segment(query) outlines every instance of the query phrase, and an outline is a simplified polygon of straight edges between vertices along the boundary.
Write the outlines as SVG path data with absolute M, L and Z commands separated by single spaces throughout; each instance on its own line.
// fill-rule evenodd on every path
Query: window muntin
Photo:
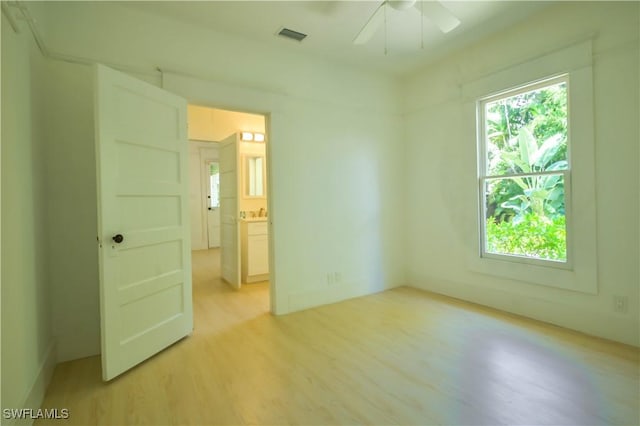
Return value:
M 568 76 L 563 76 L 524 86 L 483 99 L 478 104 L 480 155 L 480 205 L 481 255 L 534 263 L 568 265 L 567 229 L 570 181 L 568 103 Z

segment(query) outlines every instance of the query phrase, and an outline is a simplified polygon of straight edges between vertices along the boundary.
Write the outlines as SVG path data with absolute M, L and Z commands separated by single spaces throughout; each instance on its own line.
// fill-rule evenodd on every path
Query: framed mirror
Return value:
M 262 198 L 266 197 L 266 177 L 265 156 L 260 156 L 246 155 L 243 160 L 244 170 L 244 196 L 247 198 Z

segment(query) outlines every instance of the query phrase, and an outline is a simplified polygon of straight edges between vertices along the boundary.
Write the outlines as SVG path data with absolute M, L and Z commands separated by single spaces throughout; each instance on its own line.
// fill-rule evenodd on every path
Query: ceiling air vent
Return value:
M 301 41 L 308 36 L 305 34 L 286 28 L 282 28 L 278 33 L 278 35 L 300 42 Z

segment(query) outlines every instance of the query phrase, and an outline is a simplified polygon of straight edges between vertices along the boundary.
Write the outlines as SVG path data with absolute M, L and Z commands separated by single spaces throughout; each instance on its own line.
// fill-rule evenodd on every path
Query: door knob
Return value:
M 123 235 L 119 234 L 117 234 L 111 238 L 116 243 L 122 243 L 124 239 Z

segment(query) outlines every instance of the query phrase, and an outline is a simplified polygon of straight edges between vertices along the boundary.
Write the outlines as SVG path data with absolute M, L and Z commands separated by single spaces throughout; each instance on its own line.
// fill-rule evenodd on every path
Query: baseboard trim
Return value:
M 36 410 L 41 408 L 47 388 L 51 380 L 56 364 L 56 345 L 55 340 L 52 340 L 46 350 L 44 358 L 39 367 L 37 375 L 27 394 L 23 399 L 22 407 L 15 408 L 31 409 Z M 33 425 L 35 419 L 28 418 L 20 419 L 3 419 L 3 425 L 8 426 L 19 426 Z
M 414 278 L 409 286 L 484 306 L 566 328 L 589 335 L 640 348 L 640 342 L 637 335 L 637 324 L 634 325 L 632 319 L 627 316 L 614 315 L 601 312 L 583 309 L 575 306 L 569 306 L 549 301 L 508 292 L 502 290 L 483 287 L 429 277 L 422 277 L 418 279 Z
M 398 286 L 381 287 L 379 288 L 369 286 L 365 280 L 359 280 L 339 285 L 330 286 L 318 288 L 304 292 L 290 294 L 288 297 L 288 310 L 282 314 L 295 312 L 330 304 L 337 303 L 354 298 L 370 295 L 391 289 Z

